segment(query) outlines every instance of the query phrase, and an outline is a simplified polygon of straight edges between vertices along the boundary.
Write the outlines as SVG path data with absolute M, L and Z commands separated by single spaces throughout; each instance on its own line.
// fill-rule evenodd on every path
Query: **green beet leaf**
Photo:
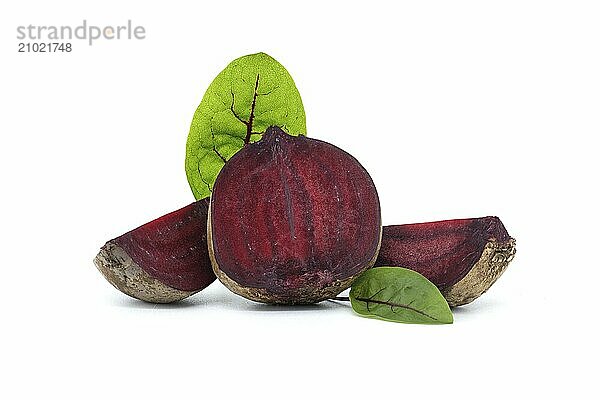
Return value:
M 353 310 L 362 316 L 397 322 L 423 324 L 447 324 L 453 322 L 453 316 L 447 302 L 436 286 L 419 273 L 408 269 L 397 267 L 376 267 L 368 270 L 361 274 L 353 284 L 349 295 Z
M 257 141 L 269 126 L 278 126 L 287 133 L 293 135 L 306 135 L 305 113 L 300 95 L 291 76 L 281 64 L 264 52 L 241 57 L 231 62 L 211 83 L 194 115 L 187 140 L 185 165 L 188 182 L 196 199 L 201 199 L 209 196 L 216 178 L 226 161 L 245 145 Z

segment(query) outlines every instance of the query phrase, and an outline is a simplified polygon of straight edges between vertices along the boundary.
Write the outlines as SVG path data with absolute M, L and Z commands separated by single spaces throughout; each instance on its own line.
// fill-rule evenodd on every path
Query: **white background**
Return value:
M 0 14 L 0 84 L 2 287 L 0 397 L 5 399 L 40 398 L 201 398 L 359 398 L 372 400 L 387 398 L 591 398 L 597 396 L 598 334 L 598 147 L 595 140 L 600 132 L 600 11 L 597 1 L 456 1 L 307 3 L 259 2 L 128 3 L 118 0 L 83 6 L 82 2 L 3 2 Z M 516 258 L 499 282 L 473 304 L 456 310 L 453 326 L 426 326 L 395 324 L 357 317 L 346 304 L 324 303 L 311 307 L 277 308 L 256 304 L 235 296 L 217 283 L 181 304 L 162 306 L 137 302 L 111 288 L 91 262 L 103 242 L 193 200 L 184 173 L 185 142 L 191 118 L 209 82 L 233 58 L 259 51 L 267 52 L 288 68 L 301 92 L 306 110 L 309 135 L 334 143 L 356 156 L 371 173 L 380 194 L 385 225 L 498 214 L 519 246 Z M 79 25 L 84 18 L 94 25 L 120 25 L 130 19 L 146 28 L 147 38 L 141 41 L 100 41 L 91 46 L 76 40 L 71 54 L 17 54 L 17 25 Z

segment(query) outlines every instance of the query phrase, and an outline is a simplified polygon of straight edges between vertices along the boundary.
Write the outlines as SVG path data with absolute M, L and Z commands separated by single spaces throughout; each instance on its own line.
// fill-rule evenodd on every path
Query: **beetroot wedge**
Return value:
M 488 290 L 504 271 L 516 252 L 515 240 L 510 237 L 500 219 L 496 217 L 483 217 L 485 218 L 462 219 L 384 227 L 381 247 L 375 266 L 399 266 L 411 269 L 422 274 L 438 287 L 451 306 L 460 306 L 471 302 Z
M 270 127 L 259 142 L 247 145 L 227 162 L 217 177 L 212 193 L 209 217 L 209 247 L 213 268 L 218 278 L 232 291 L 249 299 L 261 302 L 284 304 L 302 304 L 318 302 L 334 296 L 351 285 L 356 276 L 374 264 L 380 243 L 381 225 L 379 201 L 375 187 L 369 175 L 356 159 L 333 145 L 302 136 L 292 137 L 276 127 Z
M 156 303 L 169 303 L 183 299 L 205 288 L 216 279 L 211 267 L 207 244 L 207 227 L 208 199 L 204 199 L 154 220 L 108 242 L 102 247 L 94 262 L 99 270 L 110 283 L 125 294 L 144 301 Z

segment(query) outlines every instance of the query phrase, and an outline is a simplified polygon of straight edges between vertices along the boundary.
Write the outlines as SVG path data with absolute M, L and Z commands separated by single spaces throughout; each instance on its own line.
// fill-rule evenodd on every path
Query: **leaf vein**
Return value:
M 259 84 L 260 74 L 257 74 L 256 79 L 254 90 L 252 103 L 248 122 L 247 127 L 247 131 L 246 136 L 244 142 L 245 144 L 249 144 L 251 138 L 253 125 L 255 108 L 256 104 L 256 100 L 258 93 L 258 88 Z
M 369 298 L 356 297 L 356 300 L 364 302 L 367 304 L 367 311 L 369 311 L 369 303 L 373 303 L 376 304 L 390 306 L 393 313 L 393 307 L 406 309 L 417 313 L 433 320 L 438 321 L 438 319 L 422 311 L 408 305 L 404 304 L 394 303 L 389 301 L 385 301 L 377 300 L 373 299 L 374 295 Z M 378 292 L 377 293 L 381 292 L 381 290 Z

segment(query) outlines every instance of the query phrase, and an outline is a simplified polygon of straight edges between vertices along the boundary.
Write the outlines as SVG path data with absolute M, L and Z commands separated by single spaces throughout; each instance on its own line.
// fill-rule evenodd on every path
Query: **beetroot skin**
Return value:
M 94 262 L 99 270 L 111 284 L 124 293 L 141 300 L 157 303 L 167 303 L 180 300 L 203 289 L 216 279 L 210 266 L 207 243 L 207 228 L 208 199 L 204 199 L 154 220 L 108 242 L 102 247 Z
M 375 187 L 369 175 L 356 159 L 340 149 L 327 143 L 302 136 L 292 137 L 276 127 L 270 127 L 259 142 L 247 145 L 227 162 L 219 174 L 213 189 L 209 214 L 209 247 L 213 268 L 218 278 L 232 291 L 252 300 L 269 303 L 291 304 L 314 303 L 334 296 L 348 287 L 357 276 L 375 262 L 381 238 L 381 222 L 379 201 Z
M 461 219 L 404 225 L 384 226 L 381 247 L 375 266 L 400 266 L 419 272 L 435 284 L 446 298 L 451 306 L 457 306 L 469 303 L 488 290 L 504 271 L 516 252 L 515 240 L 510 237 L 500 219 L 496 217 L 486 217 L 482 218 Z

